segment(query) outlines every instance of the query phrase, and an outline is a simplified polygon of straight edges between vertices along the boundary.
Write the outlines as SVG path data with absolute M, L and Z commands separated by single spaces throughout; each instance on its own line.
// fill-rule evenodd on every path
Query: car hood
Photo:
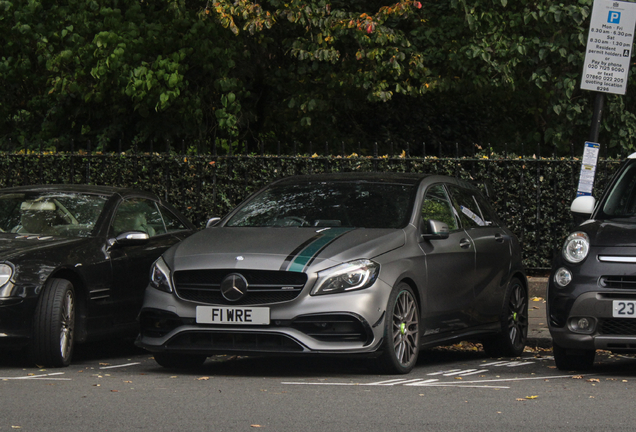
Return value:
M 615 220 L 611 221 L 594 221 L 582 224 L 579 228 L 587 233 L 590 238 L 590 242 L 592 246 L 604 247 L 608 246 L 617 247 L 632 247 L 636 246 L 636 224 L 628 221 L 620 221 Z
M 56 247 L 65 246 L 86 240 L 82 238 L 74 238 L 58 237 L 43 235 L 2 234 L 0 237 L 0 261 L 10 261 L 19 257 L 34 253 L 47 252 Z
M 218 227 L 206 229 L 186 239 L 168 251 L 163 257 L 173 270 L 185 270 L 215 268 L 276 270 L 291 271 L 304 271 L 311 266 L 315 272 L 338 263 L 361 258 L 371 258 L 404 245 L 406 236 L 403 230 L 395 229 L 311 228 L 290 227 L 286 228 L 267 228 Z

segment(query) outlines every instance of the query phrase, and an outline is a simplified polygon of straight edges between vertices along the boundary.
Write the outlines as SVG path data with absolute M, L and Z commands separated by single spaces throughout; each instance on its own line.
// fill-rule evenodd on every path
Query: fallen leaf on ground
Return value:
M 534 396 L 527 396 L 524 398 L 529 399 L 535 399 L 539 397 L 536 395 L 532 395 Z
M 584 377 L 580 375 L 576 375 L 571 378 L 576 379 L 581 379 Z
M 198 380 L 209 380 L 210 378 L 206 376 L 202 377 L 196 379 Z
M 533 297 L 531 300 L 535 302 L 543 301 L 543 298 L 539 297 Z
M 600 380 L 596 378 L 592 378 L 587 380 L 589 382 L 600 382 Z

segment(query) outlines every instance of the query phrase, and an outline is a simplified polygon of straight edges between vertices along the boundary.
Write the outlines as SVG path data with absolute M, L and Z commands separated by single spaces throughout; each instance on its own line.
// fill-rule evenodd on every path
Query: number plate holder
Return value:
M 636 318 L 636 301 L 622 300 L 613 300 L 613 306 L 612 311 L 613 315 L 612 316 L 616 318 Z
M 197 306 L 196 311 L 196 322 L 199 324 L 219 324 L 242 325 L 266 325 L 270 324 L 270 310 L 266 307 L 232 307 L 210 306 Z

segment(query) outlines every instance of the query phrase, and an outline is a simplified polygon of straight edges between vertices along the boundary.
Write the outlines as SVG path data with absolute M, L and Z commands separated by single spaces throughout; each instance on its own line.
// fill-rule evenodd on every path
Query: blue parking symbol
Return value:
M 615 11 L 610 11 L 608 17 L 608 23 L 617 24 L 621 23 L 620 22 L 621 12 Z

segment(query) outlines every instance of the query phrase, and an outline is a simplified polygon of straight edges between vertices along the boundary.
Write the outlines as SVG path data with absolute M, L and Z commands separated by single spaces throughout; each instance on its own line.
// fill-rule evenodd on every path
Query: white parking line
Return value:
M 432 373 L 426 374 L 430 376 L 442 375 L 455 372 L 459 372 L 462 370 L 460 369 L 451 369 L 453 370 L 441 371 L 440 371 Z
M 130 363 L 118 365 L 114 365 L 108 366 L 100 367 L 100 369 L 109 369 L 125 367 L 141 364 L 140 362 L 133 362 L 135 363 Z
M 59 372 L 55 373 L 38 375 L 32 375 L 16 377 L 0 377 L 0 380 L 55 380 L 59 380 L 70 381 L 72 378 L 56 378 L 55 376 L 63 375 L 63 372 Z

